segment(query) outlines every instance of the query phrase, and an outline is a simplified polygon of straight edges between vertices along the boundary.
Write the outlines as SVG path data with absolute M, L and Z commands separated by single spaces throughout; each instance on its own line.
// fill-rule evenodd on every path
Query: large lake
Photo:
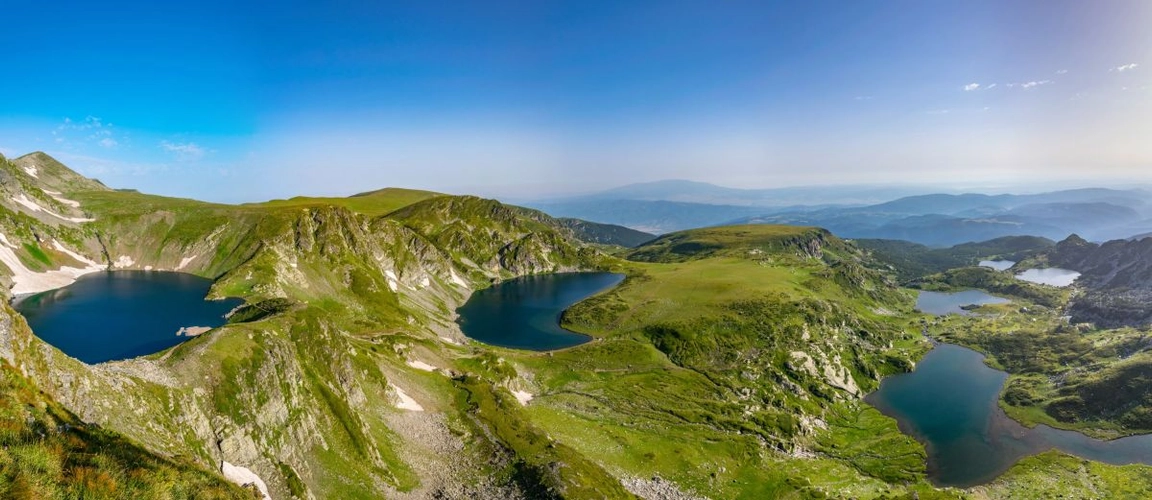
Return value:
M 186 273 L 147 271 L 115 271 L 85 275 L 69 286 L 23 298 L 12 305 L 25 317 L 35 335 L 69 355 L 87 363 L 127 359 L 161 351 L 189 339 L 178 334 L 184 327 L 217 327 L 225 322 L 224 315 L 243 302 L 238 299 L 205 301 L 212 281 Z
M 998 271 L 1003 271 L 1008 269 L 1015 265 L 1015 261 L 1005 260 L 983 260 L 978 262 L 978 266 L 991 268 Z
M 1042 269 L 1029 269 L 1021 273 L 1017 274 L 1017 278 L 1024 281 L 1058 287 L 1066 287 L 1072 284 L 1081 274 L 1075 271 L 1057 268 L 1044 268 Z
M 866 400 L 885 414 L 896 419 L 902 431 L 915 437 L 924 444 L 928 453 L 929 478 L 938 485 L 965 487 L 990 482 L 1023 457 L 1055 448 L 1083 458 L 1113 464 L 1152 463 L 1152 435 L 1135 436 L 1111 441 L 1096 440 L 1074 431 L 1059 430 L 1043 425 L 1029 429 L 1008 417 L 998 405 L 999 394 L 1008 374 L 984 365 L 982 354 L 959 346 L 942 344 L 926 355 L 913 372 L 885 378 L 877 392 L 867 395 Z
M 1007 299 L 995 296 L 979 290 L 966 290 L 952 293 L 925 291 L 920 291 L 917 300 L 916 309 L 924 313 L 940 315 L 953 314 L 967 315 L 971 313 L 962 309 L 963 306 L 974 305 L 999 304 L 1011 302 Z
M 470 338 L 496 346 L 543 351 L 563 348 L 581 344 L 591 340 L 589 336 L 571 332 L 560 327 L 559 318 L 563 311 L 577 302 L 617 284 L 623 279 L 623 275 L 608 273 L 560 273 L 523 277 L 503 282 L 477 292 L 457 311 L 462 332 Z

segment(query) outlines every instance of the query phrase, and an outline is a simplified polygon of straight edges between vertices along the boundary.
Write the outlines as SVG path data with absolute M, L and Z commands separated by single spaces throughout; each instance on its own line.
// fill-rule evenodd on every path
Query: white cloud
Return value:
M 997 87 L 998 84 L 994 83 L 993 83 L 984 88 L 987 90 L 989 90 Z
M 1068 73 L 1068 70 L 1066 69 L 1060 69 L 1055 72 L 1055 74 L 1059 75 L 1063 75 Z
M 857 96 L 856 95 L 855 100 L 861 101 L 872 100 L 874 99 L 874 96 Z
M 192 142 L 180 143 L 175 143 L 165 140 L 160 142 L 159 147 L 163 150 L 172 154 L 179 160 L 184 161 L 193 161 L 203 158 L 208 151 L 204 148 Z
M 1110 71 L 1120 72 L 1124 72 L 1129 71 L 1135 69 L 1139 66 L 1137 63 L 1131 63 L 1123 65 L 1114 68 Z
M 1007 86 L 1011 88 L 1021 88 L 1026 90 L 1034 88 L 1040 86 L 1052 84 L 1054 82 L 1051 80 L 1040 80 L 1038 81 L 1033 81 L 1018 83 L 1008 83 Z
M 964 86 L 963 90 L 967 92 L 980 90 L 982 88 L 980 83 L 971 83 Z
M 71 148 L 75 147 L 95 144 L 107 148 L 111 148 L 121 144 L 115 137 L 115 127 L 110 123 L 106 123 L 99 117 L 89 115 L 80 121 L 65 117 L 60 125 L 56 126 L 51 132 L 54 143 Z

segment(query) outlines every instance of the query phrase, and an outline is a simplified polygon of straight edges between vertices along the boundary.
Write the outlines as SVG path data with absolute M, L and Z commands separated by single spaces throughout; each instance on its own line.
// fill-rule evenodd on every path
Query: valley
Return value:
M 1145 432 L 1143 409 L 1089 399 L 1106 380 L 1127 380 L 1144 355 L 1140 329 L 1091 330 L 1086 336 L 1060 318 L 1073 290 L 1026 283 L 1009 271 L 970 267 L 987 258 L 1053 262 L 1051 240 L 1005 240 L 948 251 L 847 241 L 822 228 L 755 224 L 698 229 L 647 238 L 615 226 L 567 220 L 481 198 L 387 189 L 347 198 L 300 198 L 255 204 L 223 205 L 107 189 L 40 153 L 4 161 L 0 229 L 15 260 L 6 279 L 13 285 L 90 260 L 117 272 L 181 271 L 212 280 L 207 298 L 242 298 L 225 323 L 152 355 L 87 365 L 39 339 L 20 315 L 6 306 L 0 331 L 0 354 L 11 369 L 8 402 L 35 398 L 84 426 L 45 428 L 41 439 L 21 438 L 30 451 L 56 440 L 92 447 L 98 438 L 74 429 L 100 426 L 102 439 L 124 440 L 179 479 L 153 485 L 135 481 L 109 461 L 106 480 L 79 483 L 90 498 L 114 498 L 142 488 L 161 488 L 171 498 L 264 496 L 275 498 L 999 498 L 1077 496 L 1087 491 L 1147 493 L 1150 468 L 1085 462 L 1053 451 L 1027 458 L 986 482 L 959 489 L 932 484 L 925 447 L 862 399 L 888 377 L 912 371 L 937 339 L 986 352 L 992 365 L 1010 372 L 1001 405 L 1012 418 L 1109 437 Z M 469 340 L 457 325 L 458 310 L 474 298 L 525 277 L 580 271 L 622 274 L 620 283 L 602 282 L 551 310 L 599 290 L 561 313 L 558 326 L 593 340 L 562 350 L 536 351 L 505 348 Z M 81 468 L 64 454 L 56 466 L 42 466 L 6 447 L 0 489 L 13 497 L 55 496 L 61 477 Z M 973 308 L 970 315 L 929 316 L 915 311 L 916 293 L 908 286 L 940 292 L 976 288 L 1012 301 Z M 260 478 L 266 489 L 229 486 L 218 473 L 240 468 Z M 1137 382 L 1117 402 L 1146 389 Z M 21 198 L 53 211 L 31 210 Z

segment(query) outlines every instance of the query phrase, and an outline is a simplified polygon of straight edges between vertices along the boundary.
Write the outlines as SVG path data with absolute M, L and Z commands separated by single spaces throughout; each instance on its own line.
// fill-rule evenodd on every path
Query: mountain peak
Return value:
M 37 151 L 19 157 L 9 162 L 30 177 L 43 188 L 48 188 L 60 192 L 91 191 L 101 191 L 110 189 L 99 181 L 86 177 L 68 167 L 47 153 L 41 151 Z

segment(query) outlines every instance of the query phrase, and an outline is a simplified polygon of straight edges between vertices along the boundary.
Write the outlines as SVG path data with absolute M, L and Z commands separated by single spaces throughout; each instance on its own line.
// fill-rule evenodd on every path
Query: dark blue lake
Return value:
M 467 302 L 457 310 L 461 330 L 468 337 L 484 343 L 504 347 L 542 351 L 569 347 L 588 342 L 591 337 L 566 330 L 559 326 L 559 315 L 570 306 L 588 297 L 618 284 L 625 276 L 611 273 L 561 273 L 545 275 L 527 276 L 503 282 L 473 294 Z
M 212 281 L 186 273 L 147 271 L 116 271 L 85 275 L 69 286 L 23 298 L 12 305 L 24 316 L 35 335 L 69 355 L 87 363 L 127 359 L 158 352 L 183 342 L 190 337 L 177 335 L 183 327 L 217 327 L 225 322 L 224 315 L 243 302 L 239 298 L 207 302 L 205 298 Z
M 964 306 L 973 305 L 1000 304 L 1011 302 L 1007 299 L 994 296 L 979 290 L 967 290 L 953 293 L 942 292 L 920 291 L 916 303 L 916 309 L 924 313 L 940 315 L 952 314 L 967 315 L 972 314 L 962 309 Z
M 883 413 L 897 420 L 902 431 L 923 443 L 928 453 L 929 478 L 938 485 L 965 487 L 990 482 L 1024 457 L 1054 448 L 1079 457 L 1112 464 L 1152 463 L 1152 435 L 1135 436 L 1109 441 L 1097 440 L 1074 431 L 1059 430 L 1043 425 L 1030 429 L 1009 418 L 998 405 L 999 394 L 1008 375 L 983 364 L 983 354 L 959 346 L 941 344 L 921 360 L 914 372 L 886 378 L 877 391 L 865 399 Z

